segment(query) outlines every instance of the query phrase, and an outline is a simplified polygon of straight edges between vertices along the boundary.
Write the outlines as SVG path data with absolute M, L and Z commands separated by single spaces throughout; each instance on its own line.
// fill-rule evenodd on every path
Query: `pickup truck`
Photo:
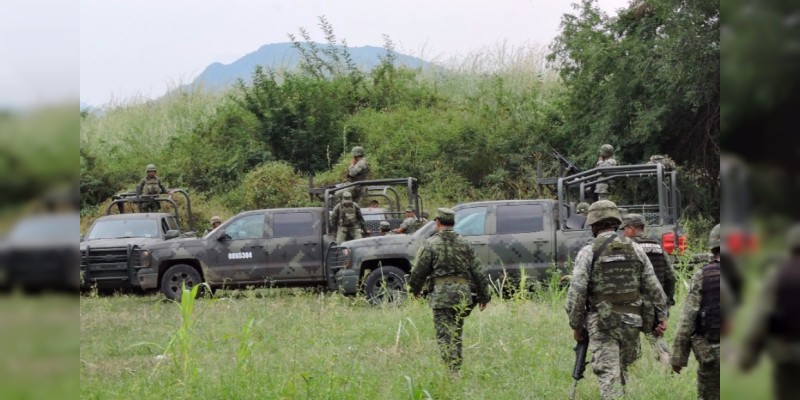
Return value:
M 160 289 L 168 299 L 179 299 L 184 283 L 188 288 L 204 281 L 211 289 L 249 286 L 322 287 L 354 295 L 359 289 L 358 282 L 359 276 L 330 267 L 334 263 L 328 259 L 338 254 L 329 250 L 335 247 L 335 235 L 330 226 L 329 216 L 337 198 L 336 193 L 360 185 L 364 200 L 383 199 L 388 207 L 380 213 L 396 226 L 403 220 L 396 187 L 405 187 L 408 195 L 407 203 L 419 209 L 422 203 L 417 193 L 418 183 L 414 177 L 356 182 L 322 189 L 318 193 L 323 201 L 323 207 L 288 208 L 245 211 L 233 217 L 208 234 L 201 238 L 150 244 L 143 247 L 139 262 L 134 267 L 138 286 L 144 289 Z
M 624 210 L 643 214 L 648 221 L 647 235 L 660 239 L 669 255 L 685 250 L 685 238 L 678 227 L 679 205 L 675 171 L 666 171 L 659 163 L 615 167 L 602 167 L 554 180 L 558 187 L 558 199 L 485 201 L 461 204 L 454 207 L 456 223 L 454 229 L 470 242 L 480 258 L 490 278 L 498 285 L 504 282 L 513 286 L 523 269 L 531 282 L 547 279 L 548 270 L 556 267 L 561 274 L 568 274 L 577 253 L 593 236 L 585 221 L 585 217 L 575 213 L 575 204 L 583 199 L 587 186 L 614 178 L 617 186 L 628 180 L 637 181 L 646 188 L 654 189 L 649 203 L 640 201 L 620 205 Z M 376 301 L 402 294 L 406 283 L 405 276 L 410 273 L 415 255 L 423 242 L 436 232 L 432 221 L 411 235 L 394 235 L 367 238 L 346 242 L 331 249 L 331 268 L 342 274 L 356 275 L 364 282 L 363 289 L 368 299 Z M 574 194 L 577 202 L 569 201 Z
M 133 194 L 115 195 L 106 211 L 106 215 L 98 218 L 81 238 L 80 245 L 80 267 L 81 289 L 85 290 L 93 287 L 102 290 L 130 289 L 138 288 L 135 265 L 140 259 L 139 253 L 144 245 L 194 237 L 194 231 L 182 232 L 176 203 L 169 197 L 137 197 Z M 136 213 L 136 205 L 145 201 L 156 201 L 168 205 L 173 212 Z M 187 222 L 191 228 L 191 204 L 185 192 L 179 189 L 173 189 L 174 193 L 185 195 L 189 218 Z

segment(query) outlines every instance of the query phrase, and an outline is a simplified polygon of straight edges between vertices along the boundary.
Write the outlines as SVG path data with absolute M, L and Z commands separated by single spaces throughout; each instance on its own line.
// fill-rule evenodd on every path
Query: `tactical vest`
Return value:
M 702 297 L 696 325 L 698 334 L 705 336 L 708 340 L 718 342 L 719 340 L 721 322 L 720 307 L 720 265 L 718 261 L 707 265 L 702 268 L 702 274 L 703 278 L 701 292 Z
M 142 194 L 147 195 L 157 195 L 161 193 L 160 180 L 158 177 L 149 178 L 151 177 L 145 177 L 144 180 L 144 185 L 142 190 Z
M 796 341 L 800 339 L 800 305 L 800 300 L 797 295 L 800 291 L 800 264 L 795 261 L 784 266 L 779 273 L 779 282 L 776 292 L 776 305 L 775 310 L 770 318 L 770 333 L 783 338 Z
M 634 302 L 640 299 L 640 284 L 642 264 L 636 256 L 632 244 L 622 242 L 620 238 L 616 238 L 608 244 L 602 254 L 597 254 L 601 246 L 609 237 L 600 237 L 594 239 L 592 243 L 595 259 L 590 278 L 589 298 L 593 307 L 601 302 L 606 301 L 614 305 L 617 311 L 634 313 L 639 311 L 616 306 Z
M 667 267 L 667 261 L 661 244 L 656 240 L 642 236 L 637 236 L 631 239 L 640 244 L 648 258 L 653 266 L 655 274 L 662 288 L 665 288 L 665 283 Z
M 354 205 L 349 206 L 341 205 L 339 212 L 339 227 L 353 227 L 357 225 L 357 216 L 356 209 Z
M 363 159 L 358 161 L 358 163 L 359 163 L 363 162 L 364 166 L 364 167 L 357 175 L 353 176 L 348 176 L 350 182 L 362 181 L 363 180 L 368 180 L 369 176 L 370 170 L 369 164 L 364 160 Z

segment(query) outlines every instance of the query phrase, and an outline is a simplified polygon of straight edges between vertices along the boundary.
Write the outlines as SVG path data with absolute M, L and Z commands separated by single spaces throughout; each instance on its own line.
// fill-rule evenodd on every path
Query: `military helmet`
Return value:
M 212 224 L 217 223 L 221 223 L 222 221 L 220 217 L 218 216 L 212 216 L 210 220 L 211 225 Z
M 646 227 L 646 221 L 644 217 L 640 214 L 632 213 L 627 213 L 623 218 L 621 227 L 624 228 L 628 226 L 639 227 L 643 228 Z
M 148 164 L 146 167 L 146 172 L 150 172 L 151 171 L 155 172 L 157 170 L 155 165 L 153 164 Z
M 383 231 L 391 229 L 390 228 L 390 224 L 388 221 L 384 220 L 382 221 L 381 221 L 379 225 L 381 230 Z
M 789 229 L 787 237 L 788 246 L 791 250 L 800 248 L 800 223 L 796 223 Z
M 622 217 L 615 203 L 608 200 L 600 200 L 595 202 L 589 207 L 587 221 L 586 220 L 587 225 L 592 225 L 600 221 L 608 219 L 614 219 L 621 224 L 622 220 Z
M 712 249 L 716 248 L 720 248 L 721 244 L 720 229 L 720 224 L 717 224 L 711 231 L 709 237 L 709 248 Z
M 351 152 L 353 156 L 364 156 L 364 148 L 361 146 L 356 146 L 352 148 Z
M 607 157 L 611 156 L 613 154 L 614 150 L 613 146 L 609 144 L 605 144 L 600 147 L 600 152 L 602 156 Z
M 411 205 L 409 205 L 405 208 L 405 212 L 415 212 L 415 208 Z
M 580 202 L 576 207 L 576 212 L 579 213 L 588 213 L 589 208 L 590 206 L 589 204 L 585 202 Z
M 348 191 L 346 191 L 342 193 L 342 203 L 345 204 L 351 204 L 352 202 L 352 193 Z

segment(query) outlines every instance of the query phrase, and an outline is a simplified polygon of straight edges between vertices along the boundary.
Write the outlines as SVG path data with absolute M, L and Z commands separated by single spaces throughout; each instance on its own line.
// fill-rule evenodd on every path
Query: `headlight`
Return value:
M 343 267 L 345 268 L 349 268 L 350 264 L 349 248 L 343 248 L 341 252 L 343 260 Z
M 143 268 L 149 268 L 151 264 L 150 252 L 147 250 L 142 250 L 141 253 L 139 266 Z

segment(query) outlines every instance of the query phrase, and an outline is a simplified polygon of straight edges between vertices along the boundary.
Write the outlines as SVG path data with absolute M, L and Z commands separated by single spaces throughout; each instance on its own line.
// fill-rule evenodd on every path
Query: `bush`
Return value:
M 247 174 L 238 188 L 226 194 L 226 203 L 231 210 L 237 213 L 246 210 L 292 207 L 302 207 L 312 205 L 307 193 L 307 180 L 296 173 L 292 166 L 284 162 L 268 162 L 261 165 Z

